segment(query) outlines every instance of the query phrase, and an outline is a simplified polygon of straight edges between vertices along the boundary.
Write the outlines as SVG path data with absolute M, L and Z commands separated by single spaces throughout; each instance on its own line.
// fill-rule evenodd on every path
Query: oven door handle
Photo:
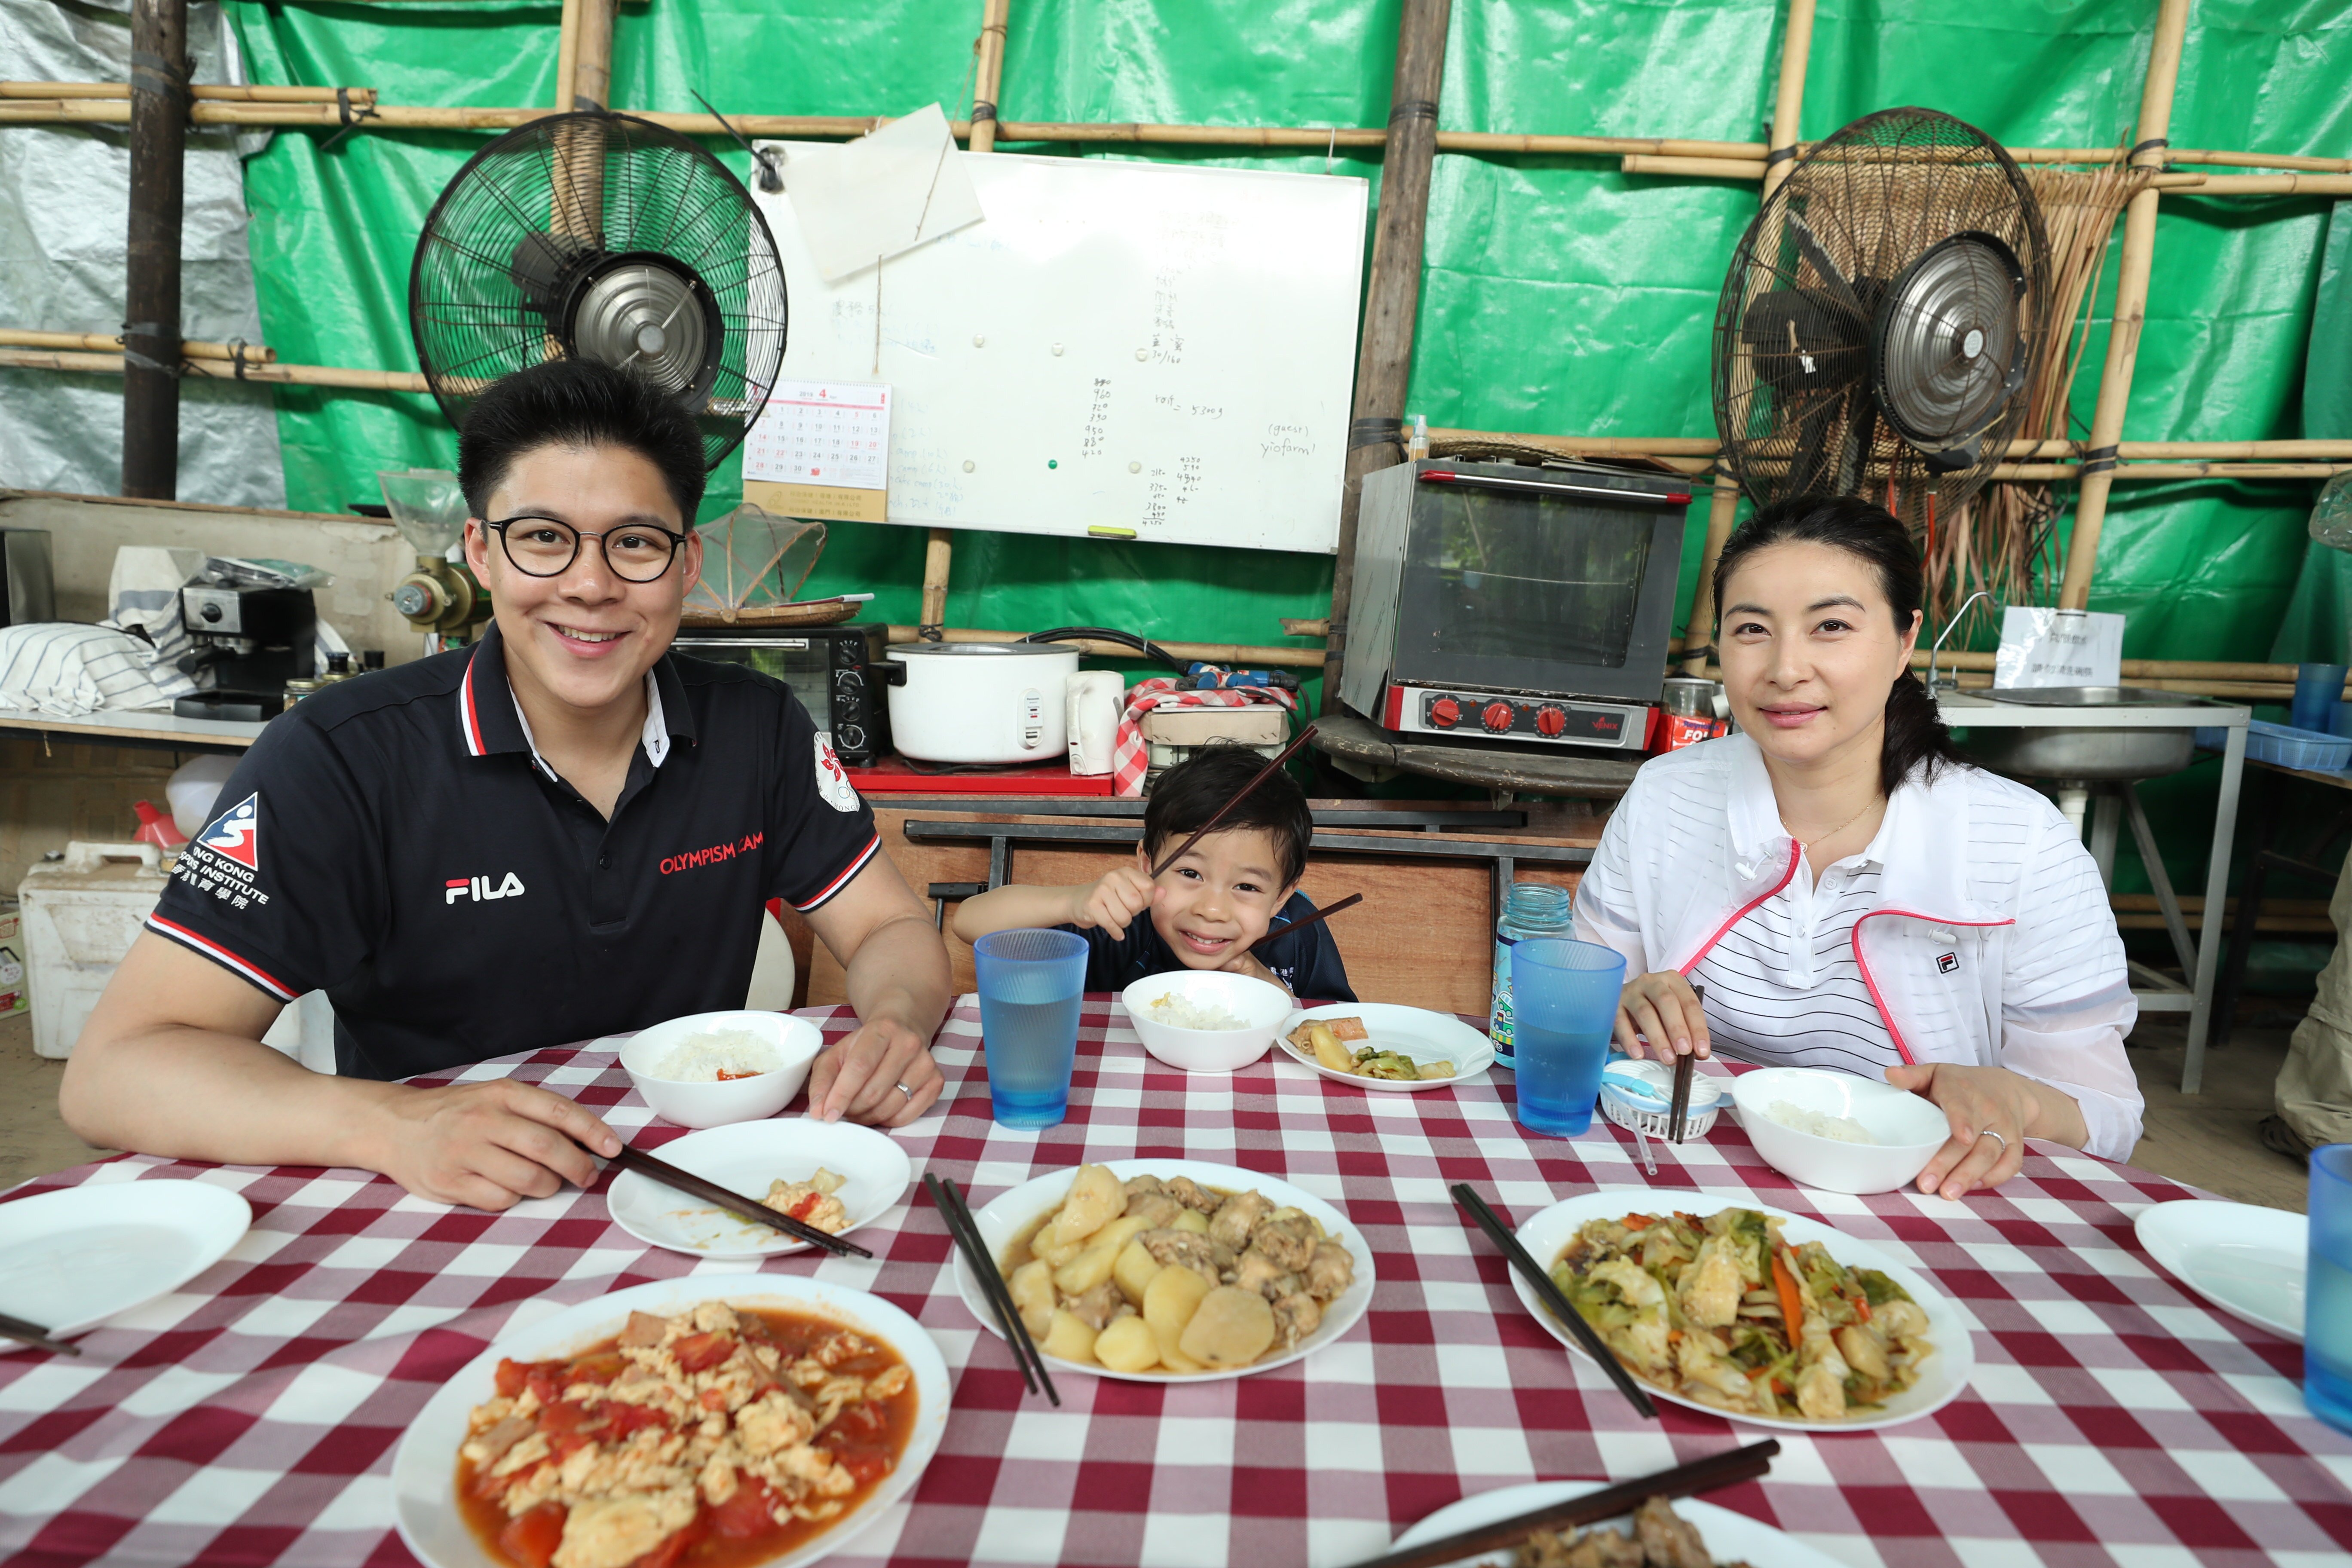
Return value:
M 1421 483 L 1448 484 L 1603 500 L 1623 503 L 1671 505 L 1687 505 L 1692 498 L 1689 492 L 1651 492 L 1561 481 L 1526 479 L 1434 469 L 1423 471 L 1418 477 Z

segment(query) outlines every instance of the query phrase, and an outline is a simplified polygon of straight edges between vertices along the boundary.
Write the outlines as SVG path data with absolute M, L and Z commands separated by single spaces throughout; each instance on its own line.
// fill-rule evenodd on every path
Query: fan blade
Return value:
M 1828 294 L 1849 309 L 1855 316 L 1866 321 L 1869 315 L 1850 281 L 1831 258 L 1803 216 L 1791 212 L 1787 220 L 1801 254 L 1828 283 Z

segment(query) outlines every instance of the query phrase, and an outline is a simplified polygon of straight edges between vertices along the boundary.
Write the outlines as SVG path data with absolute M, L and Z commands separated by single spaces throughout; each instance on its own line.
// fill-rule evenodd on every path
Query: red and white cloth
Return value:
M 1235 708 L 1272 702 L 1296 713 L 1297 694 L 1278 689 L 1249 687 L 1179 691 L 1172 678 L 1162 677 L 1140 682 L 1129 689 L 1118 726 L 1113 759 L 1114 793 L 1121 796 L 1140 796 L 1149 767 L 1149 745 L 1142 737 L 1139 722 L 1143 715 L 1160 707 Z
M 1277 1054 L 1230 1076 L 1185 1074 L 1146 1058 L 1114 997 L 1087 999 L 1068 1121 L 1046 1132 L 1012 1132 L 991 1122 L 975 999 L 964 998 L 936 1046 L 948 1083 L 939 1110 L 895 1135 L 918 1172 L 908 1200 L 858 1236 L 874 1260 L 793 1256 L 762 1266 L 875 1291 L 917 1317 L 940 1345 L 956 1385 L 942 1447 L 915 1491 L 827 1560 L 845 1568 L 1048 1564 L 1335 1568 L 1376 1554 L 1401 1529 L 1465 1495 L 1539 1479 L 1625 1479 L 1756 1439 L 1759 1431 L 1668 1405 L 1655 1424 L 1638 1418 L 1599 1370 L 1566 1353 L 1517 1301 L 1503 1259 L 1454 1209 L 1446 1184 L 1471 1181 L 1513 1222 L 1595 1184 L 1643 1185 L 1630 1136 L 1602 1121 L 1575 1141 L 1527 1134 L 1514 1121 L 1508 1074 L 1411 1096 L 1334 1085 Z M 1953 1297 L 1978 1329 L 1971 1387 L 1937 1415 L 1880 1433 L 1788 1434 L 1769 1478 L 1709 1496 L 1860 1568 L 2320 1568 L 2352 1553 L 2352 1440 L 2322 1427 L 2302 1405 L 2298 1348 L 2237 1323 L 2172 1281 L 2135 1243 L 2134 1215 L 2193 1191 L 2147 1173 L 2035 1144 L 2020 1178 L 1957 1204 L 1906 1192 L 1859 1198 L 1792 1188 L 1726 1118 L 1703 1140 L 1655 1148 L 1659 1186 L 1724 1190 L 1820 1217 L 1896 1254 Z M 488 1215 L 419 1202 L 386 1180 L 347 1170 L 226 1168 L 132 1158 L 59 1173 L 18 1191 L 189 1176 L 241 1191 L 257 1218 L 233 1254 L 179 1290 L 81 1338 L 82 1359 L 0 1353 L 0 1558 L 46 1568 L 91 1563 L 388 1568 L 413 1561 L 393 1531 L 389 1463 L 401 1435 L 433 1392 L 511 1322 L 657 1277 L 755 1270 L 646 1248 L 611 1224 L 602 1185 Z M 1004 1345 L 966 1311 L 952 1285 L 950 1237 L 919 1183 L 927 1169 L 965 1184 L 976 1206 L 1030 1177 L 1084 1161 L 1184 1154 L 1290 1180 L 1341 1207 L 1372 1254 L 1379 1282 L 1365 1321 L 1305 1363 L 1229 1382 L 1147 1385 L 1060 1374 L 1061 1409 L 1027 1396 Z M 536 1081 L 593 1107 L 632 1141 L 654 1149 L 683 1131 L 654 1121 L 607 1049 L 563 1049 L 477 1065 L 459 1077 Z M 846 1010 L 813 1011 L 830 1039 L 848 1031 Z

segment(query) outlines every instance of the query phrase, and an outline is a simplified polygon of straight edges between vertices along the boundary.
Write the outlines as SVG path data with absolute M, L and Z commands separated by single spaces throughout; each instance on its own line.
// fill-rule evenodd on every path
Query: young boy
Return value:
M 1240 801 L 1213 831 L 1154 879 L 1151 864 L 1209 821 L 1265 764 L 1258 752 L 1236 746 L 1212 749 L 1165 772 L 1150 797 L 1135 862 L 1110 870 L 1094 883 L 1067 887 L 1005 886 L 969 900 L 956 912 L 954 930 L 967 942 L 1001 929 L 1053 927 L 1078 931 L 1091 946 L 1086 990 L 1118 991 L 1148 975 L 1183 969 L 1228 971 L 1271 982 L 1311 1002 L 1356 1002 L 1328 922 L 1285 938 L 1281 927 L 1315 912 L 1314 904 L 1297 891 L 1314 829 L 1303 792 L 1288 775 L 1277 772 Z

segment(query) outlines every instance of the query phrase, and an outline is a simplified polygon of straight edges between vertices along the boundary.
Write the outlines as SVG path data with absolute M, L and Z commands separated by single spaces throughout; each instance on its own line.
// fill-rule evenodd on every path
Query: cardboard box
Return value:
M 20 907 L 15 900 L 0 900 L 0 1016 L 24 1014 L 29 1010 Z

